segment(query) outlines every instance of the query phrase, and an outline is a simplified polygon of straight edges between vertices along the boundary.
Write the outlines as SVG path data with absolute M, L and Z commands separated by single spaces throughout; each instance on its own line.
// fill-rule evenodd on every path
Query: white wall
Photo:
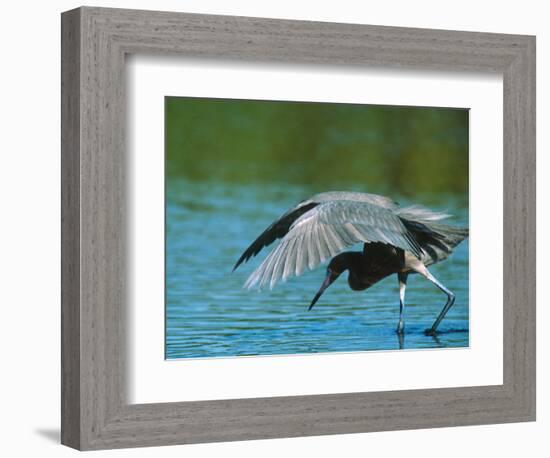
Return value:
M 0 383 L 0 419 L 3 434 L 0 446 L 3 456 L 66 456 L 77 453 L 58 444 L 59 406 L 59 314 L 60 280 L 59 167 L 59 13 L 80 5 L 72 1 L 58 0 L 50 2 L 27 1 L 3 3 L 0 32 L 2 51 L 0 111 L 1 115 L 0 153 L 2 160 L 0 171 L 1 214 L 0 289 L 1 300 L 0 343 L 3 367 Z M 458 2 L 424 1 L 364 2 L 344 0 L 333 2 L 282 0 L 263 2 L 250 0 L 128 1 L 98 1 L 95 5 L 208 13 L 438 28 L 537 35 L 538 122 L 539 234 L 548 233 L 548 216 L 541 213 L 550 185 L 542 179 L 548 175 L 548 137 L 542 129 L 550 122 L 548 101 L 550 21 L 544 18 L 544 1 L 486 2 L 465 0 Z M 543 386 L 548 384 L 550 340 L 542 325 L 550 325 L 543 297 L 539 294 L 538 327 L 538 423 L 533 423 L 321 437 L 99 452 L 97 456 L 182 456 L 192 457 L 237 456 L 241 457 L 313 455 L 317 458 L 339 456 L 393 456 L 422 457 L 433 454 L 447 458 L 488 453 L 498 457 L 547 456 L 550 446 L 548 442 L 550 400 Z M 543 255 L 548 252 L 548 241 L 539 236 L 539 290 L 542 294 L 548 268 L 543 265 Z

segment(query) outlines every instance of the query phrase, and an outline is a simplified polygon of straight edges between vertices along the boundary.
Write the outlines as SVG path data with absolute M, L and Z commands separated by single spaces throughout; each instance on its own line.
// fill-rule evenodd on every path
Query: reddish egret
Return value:
M 430 273 L 427 267 L 447 258 L 458 244 L 468 236 L 468 229 L 456 227 L 441 223 L 450 216 L 418 205 L 402 208 L 389 197 L 357 192 L 327 192 L 318 194 L 290 209 L 268 227 L 244 252 L 235 265 L 234 270 L 277 239 L 282 240 L 250 276 L 244 286 L 250 288 L 256 286 L 263 287 L 269 284 L 271 289 L 279 279 L 285 280 L 291 275 L 301 275 L 305 269 L 313 269 L 331 256 L 323 283 L 309 306 L 310 311 L 322 294 L 344 271 L 348 271 L 348 282 L 351 289 L 356 291 L 365 290 L 382 279 L 392 274 L 397 274 L 399 285 L 400 309 L 397 333 L 404 333 L 405 290 L 409 273 L 418 273 L 434 284 L 446 294 L 447 301 L 434 323 L 425 333 L 433 335 L 455 300 L 455 295 Z M 363 252 L 343 252 L 346 248 L 362 242 Z

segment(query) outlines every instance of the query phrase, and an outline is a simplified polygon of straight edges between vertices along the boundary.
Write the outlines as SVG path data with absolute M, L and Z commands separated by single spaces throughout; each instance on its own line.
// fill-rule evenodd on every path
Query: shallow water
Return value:
M 399 311 L 398 283 L 395 275 L 388 277 L 366 291 L 354 292 L 348 288 L 346 275 L 342 275 L 325 293 L 311 312 L 306 309 L 324 278 L 325 266 L 261 292 L 244 290 L 242 286 L 249 275 L 270 251 L 270 247 L 232 273 L 235 262 L 252 241 L 275 219 L 290 207 L 313 194 L 322 191 L 290 186 L 232 185 L 198 182 L 182 178 L 170 178 L 167 184 L 166 225 L 166 358 L 194 358 L 307 353 L 432 348 L 469 346 L 468 271 L 468 240 L 461 243 L 451 258 L 429 269 L 439 280 L 456 294 L 456 303 L 441 324 L 437 337 L 425 336 L 423 331 L 431 326 L 446 301 L 446 296 L 435 286 L 418 275 L 410 276 L 406 294 L 405 336 L 400 340 L 395 332 Z M 391 195 L 403 205 L 414 203 L 424 204 L 453 214 L 452 224 L 468 225 L 468 211 L 454 197 L 426 196 L 413 202 Z M 363 247 L 358 245 L 349 250 L 358 251 Z

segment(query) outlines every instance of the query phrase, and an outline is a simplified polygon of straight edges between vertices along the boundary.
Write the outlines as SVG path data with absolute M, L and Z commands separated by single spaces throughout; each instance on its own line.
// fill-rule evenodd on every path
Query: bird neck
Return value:
M 345 257 L 343 257 L 342 262 L 346 264 L 346 268 L 349 272 L 348 279 L 348 283 L 351 289 L 357 291 L 361 291 L 370 287 L 390 274 L 394 272 L 393 266 L 386 265 L 371 259 L 365 254 L 358 252 L 351 252 L 349 253 L 344 253 Z
M 329 265 L 329 269 L 340 274 L 346 270 L 349 270 L 351 274 L 351 272 L 355 272 L 359 270 L 361 266 L 363 258 L 363 254 L 359 252 L 344 252 L 334 257 L 331 261 Z

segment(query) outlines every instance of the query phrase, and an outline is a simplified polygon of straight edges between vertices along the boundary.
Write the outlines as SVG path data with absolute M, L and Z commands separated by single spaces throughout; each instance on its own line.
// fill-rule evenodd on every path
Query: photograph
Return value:
M 465 108 L 394 106 L 322 102 L 175 97 L 166 96 L 165 105 L 165 359 L 319 354 L 324 353 L 432 349 L 469 347 L 469 110 Z

